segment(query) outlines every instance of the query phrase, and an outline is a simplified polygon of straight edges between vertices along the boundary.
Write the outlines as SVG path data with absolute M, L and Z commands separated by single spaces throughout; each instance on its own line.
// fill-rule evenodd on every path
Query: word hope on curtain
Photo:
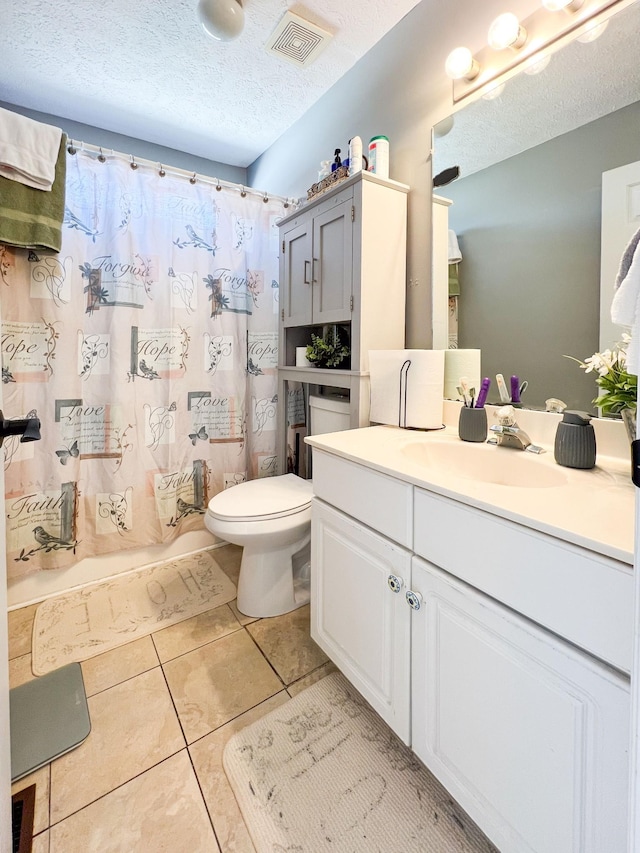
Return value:
M 66 205 L 61 253 L 49 254 L 0 246 L 0 283 L 2 323 L 2 371 L 5 417 L 23 417 L 32 412 L 42 420 L 42 442 L 23 443 L 11 436 L 4 443 L 8 569 L 12 578 L 37 570 L 69 566 L 84 557 L 171 540 L 186 531 L 202 527 L 208 499 L 221 490 L 242 480 L 275 474 L 275 438 L 278 289 L 278 220 L 284 213 L 282 201 L 134 168 L 121 157 L 101 162 L 84 152 L 68 155 Z

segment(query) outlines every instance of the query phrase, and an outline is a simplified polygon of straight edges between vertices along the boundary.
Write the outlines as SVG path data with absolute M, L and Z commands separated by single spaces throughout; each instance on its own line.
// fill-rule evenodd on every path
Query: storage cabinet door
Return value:
M 310 324 L 312 319 L 312 230 L 311 217 L 309 220 L 284 234 L 284 258 L 280 286 L 280 298 L 281 308 L 284 312 L 283 317 L 283 323 L 285 327 Z
M 405 743 L 409 743 L 410 729 L 409 709 L 410 687 L 410 610 L 404 600 L 410 569 L 410 553 L 314 498 L 312 506 L 311 601 L 311 636 L 364 697 Z M 395 594 L 389 586 L 389 576 L 399 578 L 395 585 L 405 584 Z
M 423 595 L 423 608 L 412 616 L 412 748 L 504 853 L 600 853 L 626 850 L 627 792 L 629 721 L 629 681 L 599 662 L 417 557 L 412 562 L 412 588 Z
M 350 322 L 351 316 L 353 237 L 353 224 L 351 220 L 352 200 L 347 200 L 325 212 L 314 217 L 313 228 L 313 323 L 324 323 Z

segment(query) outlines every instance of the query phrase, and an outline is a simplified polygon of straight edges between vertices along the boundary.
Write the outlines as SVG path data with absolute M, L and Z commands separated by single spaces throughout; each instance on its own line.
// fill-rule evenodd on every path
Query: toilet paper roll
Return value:
M 313 366 L 311 362 L 306 358 L 306 353 L 307 347 L 296 347 L 295 352 L 295 366 L 300 367 L 309 367 Z
M 462 398 L 457 391 L 457 387 L 460 383 L 460 378 L 466 376 L 469 381 L 469 388 L 476 388 L 476 393 L 480 390 L 481 378 L 481 349 L 451 349 L 443 351 L 445 355 L 444 372 L 444 395 L 445 399 L 457 400 Z
M 407 427 L 430 429 L 441 428 L 443 418 L 444 350 L 379 350 L 369 352 L 371 405 L 370 418 L 371 422 Z M 400 375 L 406 376 L 406 406 L 404 392 L 405 382 Z M 409 366 L 402 369 L 407 361 Z

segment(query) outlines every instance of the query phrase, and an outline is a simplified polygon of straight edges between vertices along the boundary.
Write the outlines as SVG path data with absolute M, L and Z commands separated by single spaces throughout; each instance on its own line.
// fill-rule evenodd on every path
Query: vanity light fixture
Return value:
M 507 49 L 518 50 L 523 47 L 527 39 L 527 29 L 521 25 L 519 20 L 515 14 L 511 13 L 505 13 L 498 16 L 492 23 L 488 32 L 488 43 L 491 48 L 498 51 Z
M 562 11 L 573 13 L 577 11 L 582 7 L 584 0 L 542 0 L 542 4 L 544 8 L 551 12 Z
M 581 43 L 587 44 L 592 42 L 599 38 L 603 34 L 607 27 L 609 22 L 606 20 L 599 23 L 595 23 L 586 29 L 583 34 L 578 37 L 577 41 Z
M 199 0 L 197 8 L 197 16 L 205 32 L 211 37 L 220 41 L 230 41 L 239 36 L 244 26 L 244 10 L 240 0 Z
M 499 15 L 491 24 L 488 34 L 488 44 L 473 54 L 465 48 L 457 48 L 448 55 L 445 65 L 446 74 L 453 80 L 453 104 L 458 103 L 471 95 L 481 96 L 494 88 L 496 84 L 508 80 L 524 69 L 531 75 L 543 70 L 553 53 L 574 39 L 584 42 L 592 41 L 603 31 L 610 17 L 620 9 L 632 4 L 638 0 L 538 0 L 539 4 L 530 15 L 521 22 L 515 14 L 509 12 Z
M 494 100 L 501 96 L 504 91 L 506 87 L 506 83 L 502 82 L 494 86 L 487 91 L 482 95 L 482 98 L 487 101 Z
M 534 56 L 524 64 L 523 69 L 524 73 L 533 76 L 539 74 L 547 68 L 551 60 L 551 54 L 547 54 L 540 57 Z
M 449 54 L 445 63 L 445 71 L 452 80 L 463 79 L 470 81 L 474 79 L 478 74 L 480 69 L 479 63 L 474 59 L 469 49 L 465 47 L 457 47 Z

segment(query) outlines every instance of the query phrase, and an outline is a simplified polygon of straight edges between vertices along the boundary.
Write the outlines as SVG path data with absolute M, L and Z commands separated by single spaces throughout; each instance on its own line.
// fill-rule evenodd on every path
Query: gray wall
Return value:
M 126 154 L 133 154 L 139 158 L 161 162 L 167 165 L 241 184 L 248 182 L 246 169 L 217 162 L 151 143 L 142 138 L 138 139 L 118 134 L 99 128 L 32 110 L 16 105 L 0 102 L 1 107 L 26 116 L 35 120 L 62 128 L 65 133 L 77 143 L 82 141 Z M 141 125 L 141 135 L 145 131 Z
M 365 147 L 373 134 L 386 134 L 390 139 L 390 178 L 410 186 L 407 269 L 407 346 L 420 348 L 431 346 L 430 270 L 431 266 L 431 184 L 430 137 L 432 125 L 452 111 L 451 84 L 444 72 L 445 57 L 459 43 L 477 51 L 486 41 L 486 29 L 495 16 L 503 11 L 503 0 L 449 0 L 423 0 L 377 44 L 295 124 L 248 168 L 248 179 L 252 186 L 264 186 L 285 196 L 306 197 L 306 190 L 316 181 L 320 161 L 331 157 L 338 146 L 345 156 L 350 136 L 361 135 Z M 536 0 L 511 0 L 509 8 L 524 17 L 540 4 Z
M 598 350 L 601 204 L 601 173 L 639 159 L 640 102 L 444 187 L 442 192 L 454 202 L 450 210 L 450 226 L 458 235 L 461 251 L 460 347 L 481 347 L 483 374 L 517 374 L 531 384 L 524 399 L 528 405 L 543 406 L 547 396 L 561 397 L 572 408 L 591 410 L 597 390 L 592 376 L 585 376 L 576 364 L 562 356 L 571 355 L 582 360 Z

